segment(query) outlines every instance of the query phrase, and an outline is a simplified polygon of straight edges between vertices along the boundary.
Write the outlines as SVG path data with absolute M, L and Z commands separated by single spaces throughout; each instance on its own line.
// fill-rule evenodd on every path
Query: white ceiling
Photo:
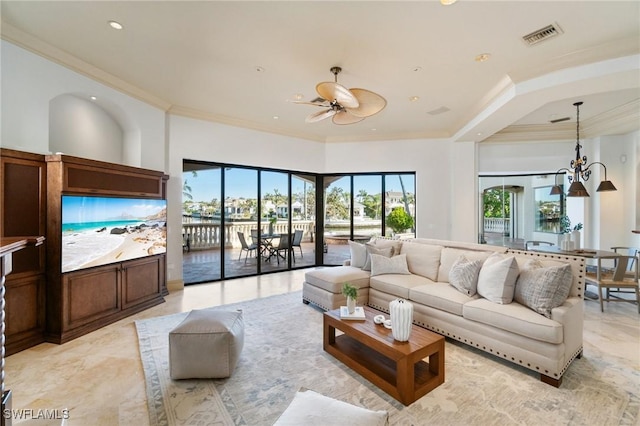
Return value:
M 142 1 L 1 1 L 2 37 L 173 113 L 319 141 L 393 140 L 403 138 L 452 138 L 456 140 L 502 140 L 575 138 L 575 101 L 585 101 L 579 113 L 586 136 L 627 133 L 640 127 L 640 1 L 461 1 L 445 7 L 437 1 L 178 1 L 164 2 Z M 335 65 L 344 68 L 337 81 L 345 86 L 365 88 L 385 96 L 388 105 L 382 112 L 353 125 L 337 126 L 329 120 L 308 124 L 303 120 L 318 107 L 293 104 L 295 94 L 302 94 L 307 102 L 316 97 L 315 84 L 334 80 L 329 68 Z M 521 37 L 550 24 L 559 26 L 563 34 L 527 47 Z M 110 19 L 122 23 L 125 29 L 116 32 L 106 24 Z M 572 121 L 550 125 L 549 119 L 570 116 Z M 491 54 L 489 61 L 477 62 L 473 59 L 482 52 Z M 448 112 L 429 114 L 445 106 Z

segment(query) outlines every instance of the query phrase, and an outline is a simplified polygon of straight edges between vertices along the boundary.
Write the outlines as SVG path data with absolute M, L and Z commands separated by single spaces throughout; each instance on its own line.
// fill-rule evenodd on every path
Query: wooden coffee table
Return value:
M 445 374 L 444 368 L 445 344 L 444 337 L 414 325 L 408 342 L 399 342 L 393 338 L 391 330 L 374 323 L 373 317 L 382 313 L 366 306 L 364 306 L 366 320 L 340 320 L 339 309 L 323 313 L 323 349 L 405 405 L 409 405 L 444 382 Z M 336 330 L 342 331 L 340 335 L 336 336 Z

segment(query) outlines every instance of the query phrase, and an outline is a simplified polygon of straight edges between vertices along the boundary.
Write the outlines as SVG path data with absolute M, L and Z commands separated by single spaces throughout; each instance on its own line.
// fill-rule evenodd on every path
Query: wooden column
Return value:
M 12 253 L 22 249 L 28 246 L 35 246 L 44 243 L 44 237 L 3 237 L 0 241 L 0 271 L 1 275 L 0 282 L 0 382 L 0 394 L 2 395 L 0 417 L 0 424 L 10 426 L 12 423 L 11 408 L 11 391 L 5 389 L 5 373 L 4 369 L 5 365 L 5 284 L 6 276 L 12 271 Z M 8 410 L 8 416 L 6 410 Z

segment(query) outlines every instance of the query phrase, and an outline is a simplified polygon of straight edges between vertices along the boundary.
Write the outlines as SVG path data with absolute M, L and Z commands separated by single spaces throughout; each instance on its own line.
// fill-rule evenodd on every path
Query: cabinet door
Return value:
M 141 259 L 124 262 L 122 270 L 123 277 L 122 286 L 122 308 L 125 309 L 161 297 L 161 293 L 162 289 L 161 284 L 164 280 L 164 269 L 165 255 L 159 255 Z
M 45 280 L 43 275 L 33 275 L 14 280 L 7 280 L 6 285 L 6 355 L 11 355 L 25 349 L 45 341 L 43 336 L 45 313 L 44 307 L 45 299 Z
M 120 311 L 119 289 L 120 285 L 120 270 L 121 264 L 115 264 L 89 270 L 85 270 L 63 274 L 63 280 L 62 299 L 64 304 L 63 311 L 63 330 L 67 331 L 94 321 L 97 321 Z M 110 322 L 105 320 L 105 324 Z

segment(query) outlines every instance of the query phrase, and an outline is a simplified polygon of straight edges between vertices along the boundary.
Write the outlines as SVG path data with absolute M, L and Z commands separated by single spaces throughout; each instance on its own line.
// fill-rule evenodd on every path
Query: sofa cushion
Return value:
M 472 261 L 477 260 L 485 261 L 492 253 L 491 251 L 483 251 L 463 249 L 458 248 L 444 247 L 441 254 L 439 270 L 438 271 L 438 282 L 450 282 L 449 274 L 453 265 L 460 256 L 464 255 L 467 259 Z
M 410 273 L 407 267 L 406 255 L 402 254 L 388 258 L 389 257 L 382 256 L 375 254 L 371 254 L 371 276 L 387 274 L 401 274 L 408 275 Z
M 381 292 L 389 294 L 400 298 L 409 299 L 409 289 L 427 284 L 432 284 L 433 281 L 418 275 L 413 275 L 387 274 L 385 275 L 372 276 L 370 280 L 370 287 L 375 289 Z
M 483 264 L 483 260 L 469 260 L 463 253 L 454 263 L 449 272 L 449 283 L 459 291 L 468 296 L 474 296 L 477 292 L 477 283 L 480 270 Z
M 365 244 L 358 243 L 350 240 L 348 242 L 350 250 L 350 266 L 361 268 L 364 266 L 367 258 L 367 252 Z
M 392 246 L 384 247 L 377 247 L 371 243 L 367 243 L 366 246 L 367 254 L 365 263 L 362 269 L 365 271 L 371 271 L 371 260 L 370 255 L 373 254 L 379 255 L 387 257 L 391 257 L 394 254 Z
M 369 286 L 369 273 L 358 268 L 350 266 L 340 266 L 338 267 L 331 267 L 316 269 L 305 273 L 305 281 L 310 284 L 330 292 L 338 294 L 342 292 L 342 285 L 347 282 L 357 288 L 364 288 Z
M 518 265 L 514 256 L 502 255 L 495 252 L 486 259 L 480 271 L 478 279 L 477 291 L 479 295 L 495 303 L 504 304 L 510 304 L 513 300 L 515 285 L 519 272 Z
M 529 338 L 554 344 L 559 344 L 563 342 L 563 324 L 545 317 L 518 303 L 513 303 L 504 305 L 493 303 L 485 299 L 480 298 L 464 304 L 463 309 L 463 318 L 478 322 L 520 335 Z
M 463 305 L 478 298 L 478 294 L 472 297 L 463 294 L 448 283 L 443 283 L 435 282 L 433 283 L 411 288 L 409 291 L 409 298 L 412 302 L 423 305 L 454 314 L 459 316 L 463 316 Z
M 405 241 L 401 249 L 401 254 L 406 254 L 407 258 L 408 269 L 412 273 L 428 278 L 433 281 L 437 279 L 440 262 L 440 257 L 442 249 L 442 246 L 417 243 L 411 243 Z
M 526 263 L 525 268 L 521 270 L 515 286 L 514 300 L 551 319 L 551 310 L 556 307 L 562 305 L 567 298 L 572 282 L 572 274 L 570 265 L 568 264 L 557 266 L 543 267 L 542 263 L 536 259 L 531 259 Z

